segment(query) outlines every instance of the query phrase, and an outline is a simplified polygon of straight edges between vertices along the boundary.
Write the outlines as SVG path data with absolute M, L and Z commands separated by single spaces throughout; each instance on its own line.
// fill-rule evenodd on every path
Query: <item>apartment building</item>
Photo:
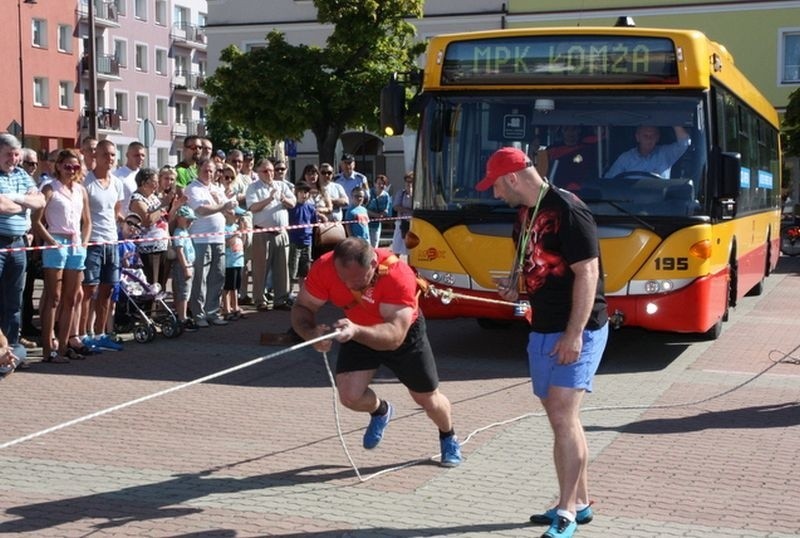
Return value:
M 73 145 L 76 137 L 78 113 L 80 102 L 76 95 L 77 83 L 75 74 L 79 56 L 77 40 L 74 36 L 76 23 L 75 6 L 70 2 L 48 2 L 41 0 L 5 0 L 7 18 L 0 36 L 0 47 L 5 53 L 0 59 L 0 68 L 4 74 L 3 97 L 0 101 L 0 131 L 6 131 L 24 139 L 24 145 L 45 152 L 55 148 Z
M 0 66 L 17 84 L 7 84 L 6 99 L 0 102 L 0 128 L 24 137 L 24 144 L 43 152 L 62 147 L 74 147 L 89 134 L 94 120 L 96 137 L 110 139 L 117 145 L 120 159 L 124 159 L 124 150 L 131 141 L 140 140 L 149 144 L 149 165 L 156 166 L 179 161 L 184 136 L 205 133 L 204 122 L 208 100 L 202 89 L 206 68 L 206 38 L 203 30 L 207 10 L 205 0 L 93 0 L 90 10 L 89 0 L 71 0 L 56 2 L 41 0 L 14 0 L 17 21 L 0 34 L 0 42 L 6 51 L 15 51 L 0 59 Z M 94 29 L 94 62 L 90 62 L 90 22 Z

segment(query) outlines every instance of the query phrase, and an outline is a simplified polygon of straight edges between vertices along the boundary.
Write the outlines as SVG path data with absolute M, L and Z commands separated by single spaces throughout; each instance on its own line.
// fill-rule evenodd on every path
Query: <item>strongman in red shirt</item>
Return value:
M 427 337 L 424 319 L 419 311 L 417 281 L 411 268 L 386 249 L 374 249 L 363 239 L 351 237 L 341 242 L 333 251 L 322 256 L 312 265 L 304 286 L 293 306 L 291 316 L 294 330 L 306 340 L 329 334 L 333 327 L 317 323 L 316 314 L 323 305 L 329 302 L 343 309 L 346 316 L 332 325 L 340 331 L 335 338 L 341 345 L 336 367 L 336 382 L 342 404 L 353 410 L 371 413 L 371 419 L 363 438 L 363 447 L 373 449 L 379 444 L 394 412 L 393 405 L 380 399 L 369 386 L 379 366 L 386 365 L 407 388 L 414 401 L 423 408 L 439 429 L 442 466 L 453 467 L 462 462 L 459 443 L 453 431 L 450 402 L 438 389 L 438 375 L 434 357 Z M 332 340 L 324 340 L 313 345 L 319 352 L 331 350 Z

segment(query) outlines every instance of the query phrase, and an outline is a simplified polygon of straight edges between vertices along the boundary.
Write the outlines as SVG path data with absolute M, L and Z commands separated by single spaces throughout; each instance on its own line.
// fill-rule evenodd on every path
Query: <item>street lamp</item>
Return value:
M 21 125 L 20 130 L 20 140 L 24 146 L 25 128 L 25 85 L 23 67 L 23 36 L 22 13 L 22 3 L 32 5 L 38 4 L 36 0 L 18 0 L 18 17 L 19 39 L 19 65 L 20 87 L 20 121 Z

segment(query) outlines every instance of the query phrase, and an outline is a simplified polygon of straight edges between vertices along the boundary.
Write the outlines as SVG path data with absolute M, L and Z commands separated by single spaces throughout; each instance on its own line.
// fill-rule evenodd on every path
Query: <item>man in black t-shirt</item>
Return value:
M 587 481 L 588 449 L 579 413 L 584 392 L 592 390 L 592 381 L 606 345 L 608 329 L 597 229 L 589 209 L 572 193 L 550 186 L 539 174 L 525 153 L 515 148 L 506 147 L 497 151 L 488 159 L 486 176 L 475 186 L 479 192 L 493 187 L 494 196 L 519 209 L 514 235 L 518 247 L 515 274 L 498 282 L 500 296 L 507 301 L 516 301 L 521 291 L 527 292 L 533 311 L 532 330 L 527 348 L 534 393 L 542 402 L 554 433 L 555 441 L 554 455 L 560 491 L 559 505 L 531 517 L 531 522 L 550 525 L 543 538 L 567 538 L 573 536 L 577 523 L 588 523 L 592 518 Z

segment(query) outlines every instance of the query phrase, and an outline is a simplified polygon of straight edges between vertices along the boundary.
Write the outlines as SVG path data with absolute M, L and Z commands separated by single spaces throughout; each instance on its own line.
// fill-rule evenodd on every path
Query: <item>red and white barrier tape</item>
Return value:
M 37 251 L 70 247 L 83 247 L 104 245 L 111 244 L 118 244 L 123 242 L 138 243 L 147 243 L 157 241 L 163 241 L 176 239 L 197 238 L 224 236 L 228 236 L 236 234 L 253 233 L 274 233 L 292 229 L 313 228 L 330 224 L 334 221 L 329 221 L 324 223 L 320 223 L 296 225 L 279 226 L 241 230 L 234 232 L 215 232 L 192 234 L 184 236 L 169 236 L 157 238 L 145 238 L 143 237 L 110 241 L 66 244 L 33 246 L 6 248 L 0 248 L 0 254 L 13 252 L 32 251 Z M 369 222 L 378 222 L 404 220 L 411 219 L 407 217 L 390 217 L 369 219 Z M 354 219 L 349 221 L 335 221 L 336 223 L 345 224 L 360 223 Z

